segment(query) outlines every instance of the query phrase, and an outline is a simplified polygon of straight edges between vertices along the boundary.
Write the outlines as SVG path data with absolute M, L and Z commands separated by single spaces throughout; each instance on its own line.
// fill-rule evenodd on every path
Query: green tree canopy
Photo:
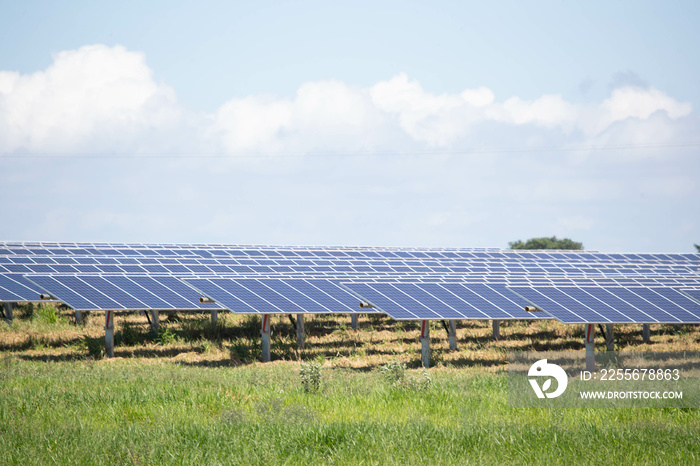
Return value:
M 700 245 L 696 244 L 694 244 L 695 248 L 696 246 L 697 252 L 700 252 Z
M 550 237 L 531 238 L 524 242 L 520 240 L 509 242 L 509 248 L 514 249 L 549 249 L 572 250 L 583 250 L 583 244 L 567 238 L 559 239 L 555 236 Z

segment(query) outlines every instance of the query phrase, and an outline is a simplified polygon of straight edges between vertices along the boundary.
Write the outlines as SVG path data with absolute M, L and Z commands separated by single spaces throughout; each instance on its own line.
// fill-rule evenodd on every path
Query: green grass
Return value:
M 437 321 L 431 324 L 432 370 L 421 371 L 417 322 L 400 323 L 378 315 L 361 316 L 359 330 L 351 330 L 348 316 L 316 316 L 306 320 L 306 349 L 296 348 L 296 333 L 286 317 L 275 317 L 272 328 L 272 363 L 260 364 L 260 318 L 221 313 L 215 325 L 203 314 L 161 315 L 160 332 L 152 332 L 145 317 L 136 313 L 116 313 L 115 359 L 104 359 L 104 314 L 86 313 L 82 324 L 76 326 L 71 310 L 44 304 L 18 306 L 12 326 L 0 321 L 0 465 L 9 464 L 354 464 L 631 464 L 700 464 L 700 415 L 697 409 L 511 409 L 508 404 L 507 357 L 509 351 L 583 350 L 583 328 L 550 322 L 503 322 L 500 341 L 492 340 L 490 322 L 461 321 L 457 325 L 458 351 L 449 351 L 445 332 Z M 616 326 L 617 346 L 623 351 L 697 351 L 700 346 L 698 327 L 653 326 L 652 343 L 642 344 L 640 326 Z M 598 351 L 605 348 L 602 338 L 597 339 Z M 301 374 L 301 361 L 310 363 Z
M 392 383 L 379 369 L 368 371 L 334 367 L 327 360 L 322 369 L 323 382 L 318 393 L 304 391 L 297 363 L 255 364 L 237 367 L 204 367 L 194 364 L 135 359 L 58 362 L 29 361 L 7 355 L 0 359 L 0 454 L 3 464 L 77 463 L 82 464 L 205 464 L 228 463 L 250 464 L 273 463 L 395 464 L 420 463 L 449 464 L 563 464 L 636 463 L 697 464 L 700 459 L 700 418 L 695 410 L 510 409 L 507 403 L 507 375 L 445 368 L 429 371 L 431 382 L 427 387 Z M 420 377 L 420 371 L 407 370 L 406 377 Z

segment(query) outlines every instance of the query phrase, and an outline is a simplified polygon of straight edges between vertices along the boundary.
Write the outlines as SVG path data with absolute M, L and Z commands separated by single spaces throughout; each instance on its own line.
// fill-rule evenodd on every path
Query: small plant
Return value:
M 243 364 L 247 364 L 251 362 L 256 359 L 256 355 L 254 353 L 251 348 L 254 343 L 249 339 L 240 339 L 235 341 L 230 348 L 230 357 L 233 362 Z
M 213 343 L 208 340 L 204 339 L 200 341 L 199 348 L 199 352 L 203 354 L 208 354 L 212 352 L 214 347 Z
M 54 324 L 58 323 L 59 319 L 59 315 L 55 306 L 51 304 L 43 304 L 37 307 L 34 311 L 32 317 L 35 321 L 47 324 Z
M 139 333 L 132 323 L 127 320 L 125 320 L 121 326 L 120 336 L 122 344 L 129 346 L 133 346 L 138 344 L 140 339 Z
M 100 359 L 104 358 L 105 354 L 105 350 L 104 341 L 102 338 L 96 338 L 85 336 L 82 341 L 83 345 L 88 352 L 88 355 L 96 359 Z
M 380 370 L 384 378 L 389 384 L 394 385 L 401 385 L 405 382 L 405 378 L 406 364 L 399 361 L 395 360 L 389 362 L 382 366 Z
M 161 328 L 158 333 L 156 338 L 156 342 L 162 345 L 167 345 L 171 344 L 175 342 L 175 336 L 173 332 L 169 329 L 165 328 Z
M 432 380 L 427 370 L 423 368 L 419 376 L 414 376 L 407 378 L 406 383 L 406 387 L 411 390 L 420 391 L 427 390 L 432 384 Z
M 30 346 L 32 350 L 43 350 L 47 348 L 47 342 L 45 338 L 41 336 L 37 336 L 34 335 L 30 336 Z
M 314 362 L 302 363 L 300 370 L 301 382 L 305 392 L 308 393 L 316 393 L 320 390 L 321 384 L 321 364 L 317 362 L 313 361 Z

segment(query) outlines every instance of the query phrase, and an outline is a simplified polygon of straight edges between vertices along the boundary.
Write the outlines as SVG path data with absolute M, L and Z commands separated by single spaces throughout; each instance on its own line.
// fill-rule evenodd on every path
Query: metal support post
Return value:
M 430 367 L 430 343 L 429 324 L 429 320 L 422 320 L 421 325 L 421 338 L 420 336 L 422 346 L 421 349 L 421 357 L 422 365 L 425 369 Z
M 648 324 L 643 324 L 642 335 L 644 344 L 645 343 L 649 343 L 650 341 L 650 325 Z
M 270 314 L 263 314 L 262 319 L 261 339 L 262 341 L 262 362 L 268 362 L 271 360 L 270 341 Z
M 304 338 L 305 334 L 304 327 L 304 314 L 297 314 L 296 324 L 297 338 L 298 349 L 304 349 Z
M 110 358 L 114 357 L 114 311 L 107 310 L 105 316 L 105 350 L 106 356 Z
M 215 325 L 217 324 L 218 318 L 218 311 L 216 310 L 212 310 L 211 313 L 211 323 Z
M 159 328 L 159 318 L 158 311 L 156 310 L 152 310 L 150 311 L 151 319 L 150 321 L 153 332 L 158 332 Z
M 586 366 L 586 370 L 590 372 L 595 372 L 595 357 L 594 348 L 595 324 L 585 324 L 585 348 Z
M 493 320 L 492 323 L 493 339 L 495 340 L 499 340 L 500 338 L 500 320 Z
M 75 310 L 74 313 L 76 325 L 82 322 L 82 311 L 78 310 Z
M 11 324 L 13 320 L 13 303 L 7 302 L 5 302 L 3 308 L 4 306 L 4 309 L 5 319 L 8 324 Z
M 358 321 L 359 317 L 358 314 L 352 314 L 351 317 L 351 328 L 354 330 L 356 330 L 358 326 Z
M 456 349 L 456 320 L 452 319 L 450 320 L 449 321 L 448 337 L 449 343 L 449 350 L 451 351 L 455 351 Z
M 605 334 L 606 342 L 606 347 L 607 351 L 614 351 L 614 341 L 613 324 L 606 324 L 606 336 Z

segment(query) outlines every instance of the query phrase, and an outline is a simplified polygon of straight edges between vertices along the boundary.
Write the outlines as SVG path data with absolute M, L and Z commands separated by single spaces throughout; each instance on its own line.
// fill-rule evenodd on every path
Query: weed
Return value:
M 405 385 L 406 388 L 411 390 L 418 391 L 422 391 L 426 390 L 430 388 L 432 384 L 432 379 L 427 371 L 424 367 L 419 374 L 421 375 L 417 375 L 406 378 Z
M 402 385 L 405 381 L 406 364 L 401 362 L 398 360 L 394 360 L 389 362 L 382 366 L 380 370 L 383 376 L 387 383 L 391 385 Z
M 82 346 L 88 351 L 88 355 L 96 359 L 100 359 L 104 358 L 105 354 L 105 344 L 103 338 L 96 337 L 84 336 L 82 342 Z
M 164 346 L 171 344 L 175 342 L 175 335 L 169 328 L 165 328 L 161 327 L 158 332 L 157 336 L 155 340 L 158 343 Z
M 31 335 L 30 338 L 30 348 L 33 350 L 44 350 L 48 347 L 47 342 L 47 341 L 43 336 Z
M 306 393 L 316 393 L 320 391 L 322 375 L 321 372 L 321 364 L 314 361 L 305 363 L 301 363 L 300 373 L 301 381 L 303 388 Z
M 32 319 L 36 322 L 47 324 L 55 324 L 59 322 L 59 316 L 58 312 L 56 308 L 53 304 L 40 304 L 37 309 L 33 311 Z
M 125 320 L 120 327 L 119 338 L 120 343 L 127 346 L 133 346 L 139 344 L 141 341 L 141 336 L 136 328 L 134 324 L 127 320 Z
M 211 341 L 207 340 L 201 340 L 198 348 L 200 353 L 205 354 L 211 353 L 214 347 L 214 345 Z
M 253 340 L 247 339 L 238 339 L 230 346 L 230 357 L 233 362 L 241 364 L 249 364 L 255 360 L 257 355 L 251 348 L 253 348 L 255 344 Z

